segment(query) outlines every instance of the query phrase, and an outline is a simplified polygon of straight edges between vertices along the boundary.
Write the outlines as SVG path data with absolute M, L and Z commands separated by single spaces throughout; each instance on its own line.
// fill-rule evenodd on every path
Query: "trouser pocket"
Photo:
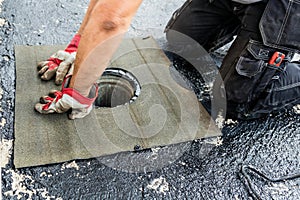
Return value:
M 286 63 L 285 71 L 275 76 L 271 81 L 268 88 L 264 93 L 265 99 L 260 99 L 254 109 L 254 111 L 264 110 L 268 111 L 273 110 L 279 110 L 283 108 L 288 106 L 292 106 L 300 103 L 300 63 Z
M 300 0 L 269 0 L 260 22 L 259 26 L 263 40 L 264 44 L 271 47 L 284 49 L 291 50 L 300 48 L 300 39 L 299 35 L 300 31 Z
M 282 71 L 284 67 L 283 65 L 278 67 L 274 66 L 268 64 L 269 56 L 273 53 L 274 49 L 269 49 L 263 45 L 258 42 L 251 40 L 242 54 L 231 68 L 232 70 L 226 76 L 225 81 L 224 79 L 227 97 L 227 100 L 240 104 L 251 104 L 257 100 L 268 85 L 270 81 L 277 71 Z

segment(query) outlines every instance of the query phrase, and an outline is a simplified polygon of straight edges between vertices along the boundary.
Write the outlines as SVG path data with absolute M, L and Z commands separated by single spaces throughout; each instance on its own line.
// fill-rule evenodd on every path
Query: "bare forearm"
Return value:
M 89 90 L 92 85 L 101 75 L 107 66 L 110 59 L 119 45 L 124 34 L 127 30 L 131 22 L 132 17 L 133 17 L 142 1 L 143 0 L 97 0 L 97 1 L 87 17 L 86 25 L 81 34 L 81 39 L 77 53 L 74 72 L 70 85 L 84 95 L 87 95 Z
M 81 35 L 82 35 L 83 32 L 85 28 L 88 21 L 90 15 L 98 0 L 90 0 L 90 2 L 84 18 L 79 29 L 77 33 Z

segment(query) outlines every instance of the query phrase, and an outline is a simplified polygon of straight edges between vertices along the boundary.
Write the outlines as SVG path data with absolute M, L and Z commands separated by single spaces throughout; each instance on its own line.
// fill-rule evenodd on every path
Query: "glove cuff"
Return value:
M 81 35 L 79 34 L 75 34 L 75 35 L 72 39 L 70 43 L 65 50 L 66 52 L 71 53 L 76 52 L 81 38 Z
M 83 96 L 83 95 L 79 93 L 76 89 L 72 88 L 68 88 L 67 85 L 68 85 L 70 80 L 72 76 L 70 74 L 68 77 L 67 75 L 62 85 L 62 94 L 65 94 L 70 96 L 76 100 L 80 103 L 83 104 L 88 105 L 88 107 L 92 105 L 98 96 L 98 86 L 96 83 L 93 85 L 91 90 L 90 93 L 91 98 Z
M 89 98 L 84 96 L 79 93 L 76 89 L 70 88 L 64 88 L 62 91 L 63 96 L 65 94 L 70 96 L 81 104 L 85 105 L 89 105 L 86 107 L 90 107 L 93 104 L 96 99 L 98 95 L 98 88 L 95 84 L 93 87 L 95 87 L 95 94 L 93 96 L 95 97 Z

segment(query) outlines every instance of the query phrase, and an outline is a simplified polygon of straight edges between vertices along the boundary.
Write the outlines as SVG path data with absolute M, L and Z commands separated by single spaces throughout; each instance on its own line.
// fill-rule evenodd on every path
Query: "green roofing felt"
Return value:
M 109 67 L 115 67 L 124 69 L 132 73 L 138 80 L 142 89 L 139 97 L 132 103 L 110 108 L 98 108 L 93 110 L 89 116 L 78 120 L 69 120 L 66 114 L 60 114 L 42 115 L 34 111 L 34 106 L 38 101 L 39 97 L 47 94 L 51 89 L 58 88 L 53 81 L 45 82 L 38 77 L 36 67 L 38 62 L 46 59 L 52 54 L 64 46 L 15 46 L 17 79 L 16 88 L 15 123 L 15 134 L 14 163 L 16 168 L 42 165 L 63 162 L 75 159 L 85 159 L 127 151 L 133 151 L 137 144 L 142 149 L 179 143 L 206 137 L 218 136 L 222 133 L 211 124 L 211 119 L 198 101 L 193 92 L 182 87 L 173 80 L 169 68 L 170 62 L 152 37 L 144 39 L 138 38 L 124 40 L 113 58 Z

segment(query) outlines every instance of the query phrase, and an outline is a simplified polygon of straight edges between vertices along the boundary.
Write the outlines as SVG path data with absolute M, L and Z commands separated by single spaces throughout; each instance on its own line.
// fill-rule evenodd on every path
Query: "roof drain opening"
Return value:
M 120 105 L 124 105 L 128 103 L 133 103 L 139 95 L 141 91 L 141 88 L 139 83 L 135 76 L 131 73 L 123 69 L 117 68 L 107 68 L 103 74 L 97 82 L 99 89 L 98 96 L 94 104 L 96 108 L 103 107 L 115 107 Z

